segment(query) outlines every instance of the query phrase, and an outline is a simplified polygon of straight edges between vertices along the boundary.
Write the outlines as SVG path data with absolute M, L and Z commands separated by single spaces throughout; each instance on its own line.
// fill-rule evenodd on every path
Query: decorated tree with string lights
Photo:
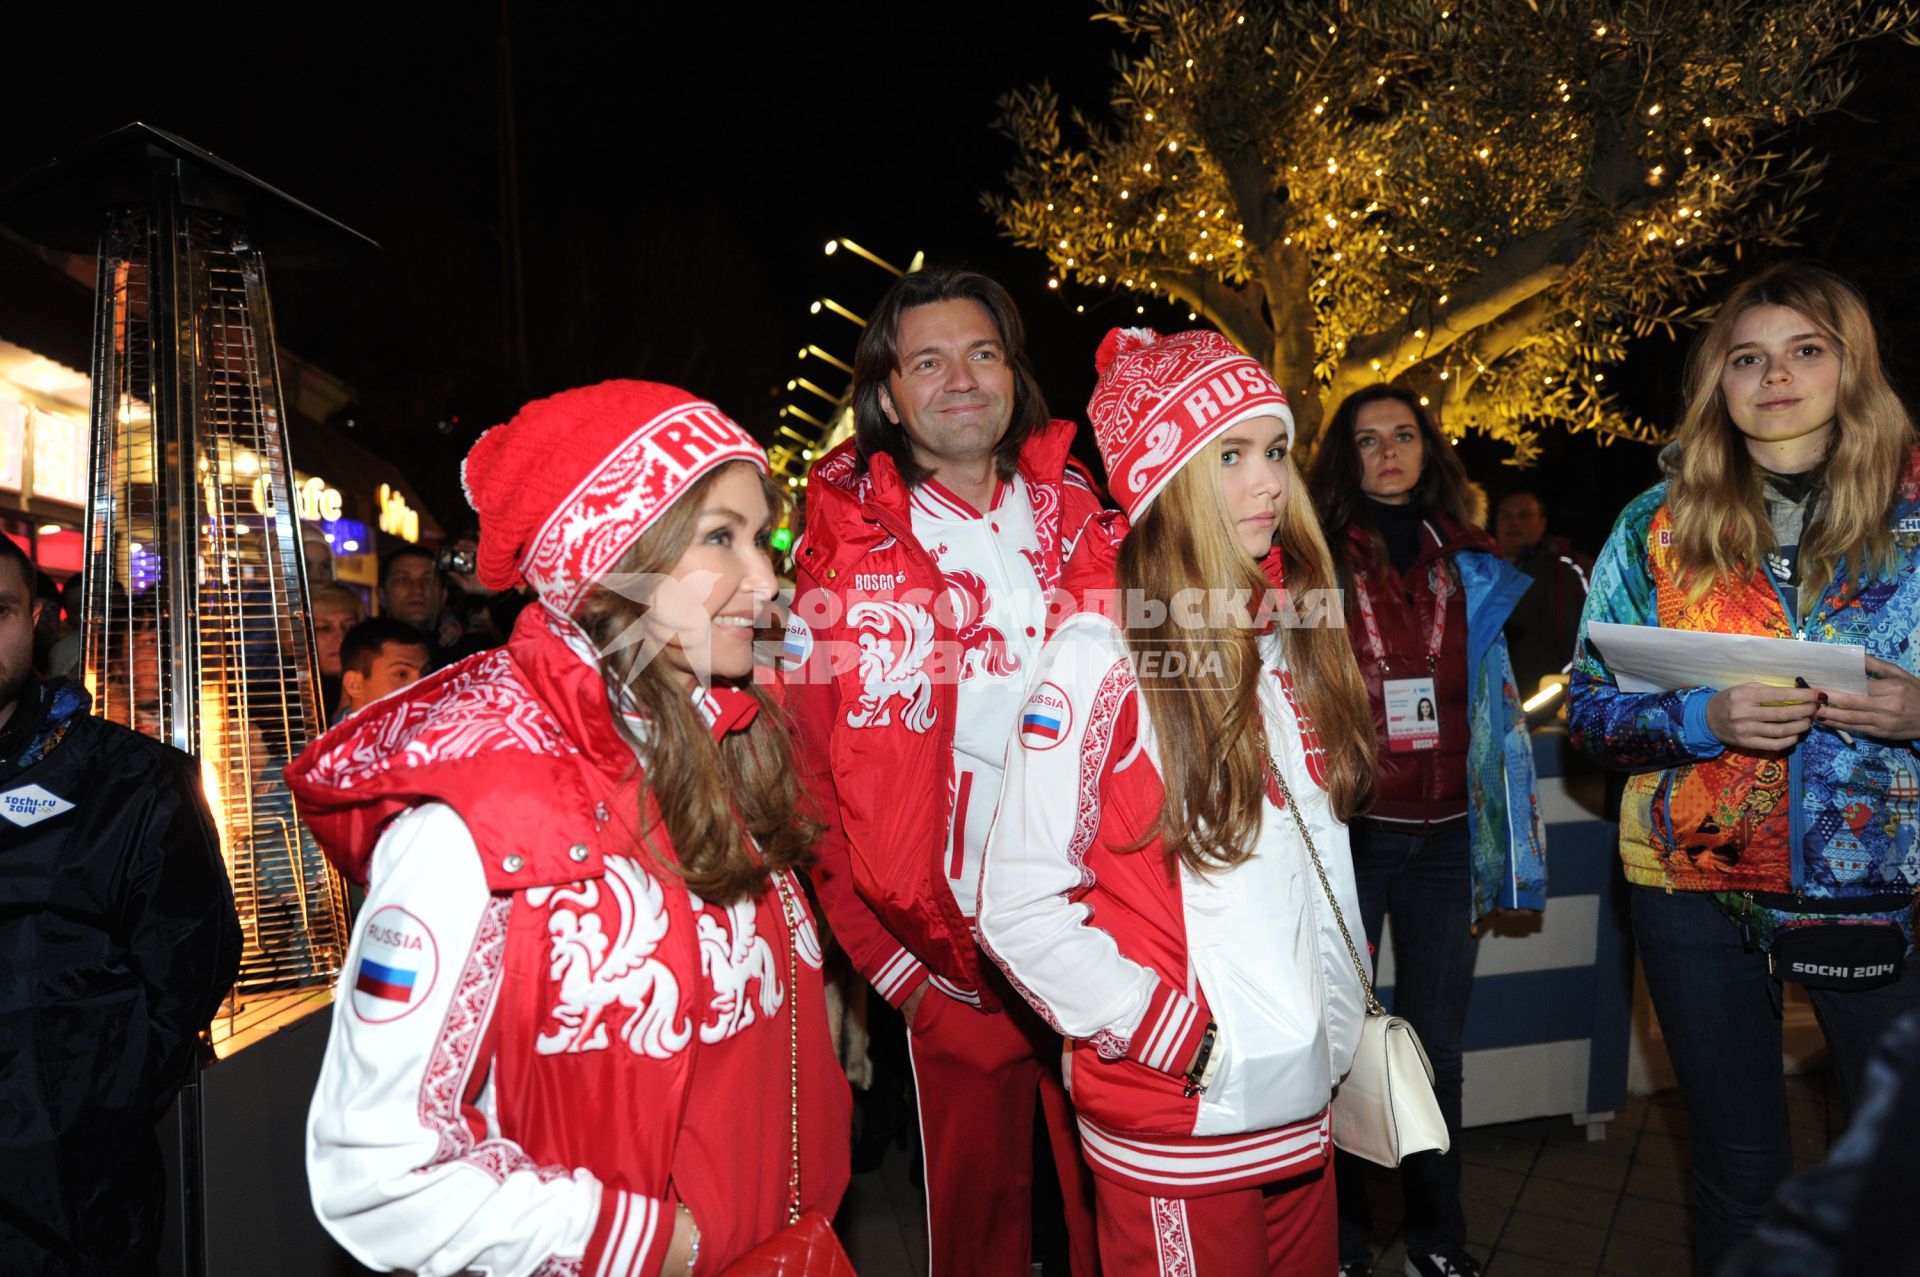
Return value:
M 1117 62 L 1112 121 L 1074 113 L 1064 128 L 1057 95 L 1045 85 L 1004 97 L 1000 126 L 1020 151 L 1005 192 L 985 197 L 1004 234 L 1047 255 L 1050 285 L 1156 294 L 1205 319 L 1273 370 L 1294 399 L 1303 440 L 1311 444 L 1326 406 L 1365 384 L 1391 378 L 1428 397 L 1453 435 L 1474 429 L 1512 446 L 1516 462 L 1529 461 L 1544 428 L 1654 441 L 1659 429 L 1622 411 L 1606 380 L 1629 338 L 1697 323 L 1710 285 L 1751 246 L 1790 243 L 1824 167 L 1820 156 L 1782 145 L 1791 125 L 1839 106 L 1854 86 L 1850 54 L 1861 41 L 1891 35 L 1914 41 L 1920 16 L 1911 0 L 1596 2 L 1589 0 L 1283 0 L 1099 0 L 1096 19 L 1118 23 L 1133 45 Z

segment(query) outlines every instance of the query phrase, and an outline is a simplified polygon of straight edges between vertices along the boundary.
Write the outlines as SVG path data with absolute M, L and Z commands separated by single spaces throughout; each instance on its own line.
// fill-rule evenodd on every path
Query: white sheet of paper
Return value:
M 1589 640 L 1614 674 L 1621 691 L 1643 693 L 1702 687 L 1722 689 L 1748 682 L 1791 687 L 1798 676 L 1814 688 L 1859 693 L 1868 690 L 1864 648 L 1856 644 L 1819 643 L 1768 637 L 1666 629 L 1658 627 L 1595 622 L 1589 626 Z

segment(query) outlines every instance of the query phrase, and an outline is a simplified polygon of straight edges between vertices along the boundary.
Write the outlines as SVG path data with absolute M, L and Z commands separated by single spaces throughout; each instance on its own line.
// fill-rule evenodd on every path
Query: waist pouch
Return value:
M 1773 935 L 1768 957 L 1774 978 L 1808 987 L 1852 991 L 1871 989 L 1897 981 L 1903 973 L 1907 940 L 1899 925 L 1879 919 L 1842 920 L 1825 918 L 1780 925 Z

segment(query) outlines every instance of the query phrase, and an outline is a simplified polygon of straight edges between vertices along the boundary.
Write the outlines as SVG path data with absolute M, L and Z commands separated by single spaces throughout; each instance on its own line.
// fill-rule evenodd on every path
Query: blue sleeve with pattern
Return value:
M 1649 526 L 1664 497 L 1665 485 L 1661 483 L 1626 507 L 1597 560 L 1583 616 L 1569 687 L 1569 724 L 1574 746 L 1606 765 L 1637 770 L 1674 765 L 1716 756 L 1725 747 L 1704 728 L 1704 689 L 1658 693 L 1621 692 L 1601 653 L 1589 640 L 1589 627 L 1595 622 L 1641 625 L 1658 625 L 1655 591 L 1646 551 Z

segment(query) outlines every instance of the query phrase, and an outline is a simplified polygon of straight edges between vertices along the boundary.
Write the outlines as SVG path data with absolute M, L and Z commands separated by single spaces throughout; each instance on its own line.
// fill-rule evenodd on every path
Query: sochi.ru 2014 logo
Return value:
M 19 827 L 26 827 L 73 809 L 72 803 L 53 794 L 38 785 L 29 785 L 0 794 L 0 816 Z

